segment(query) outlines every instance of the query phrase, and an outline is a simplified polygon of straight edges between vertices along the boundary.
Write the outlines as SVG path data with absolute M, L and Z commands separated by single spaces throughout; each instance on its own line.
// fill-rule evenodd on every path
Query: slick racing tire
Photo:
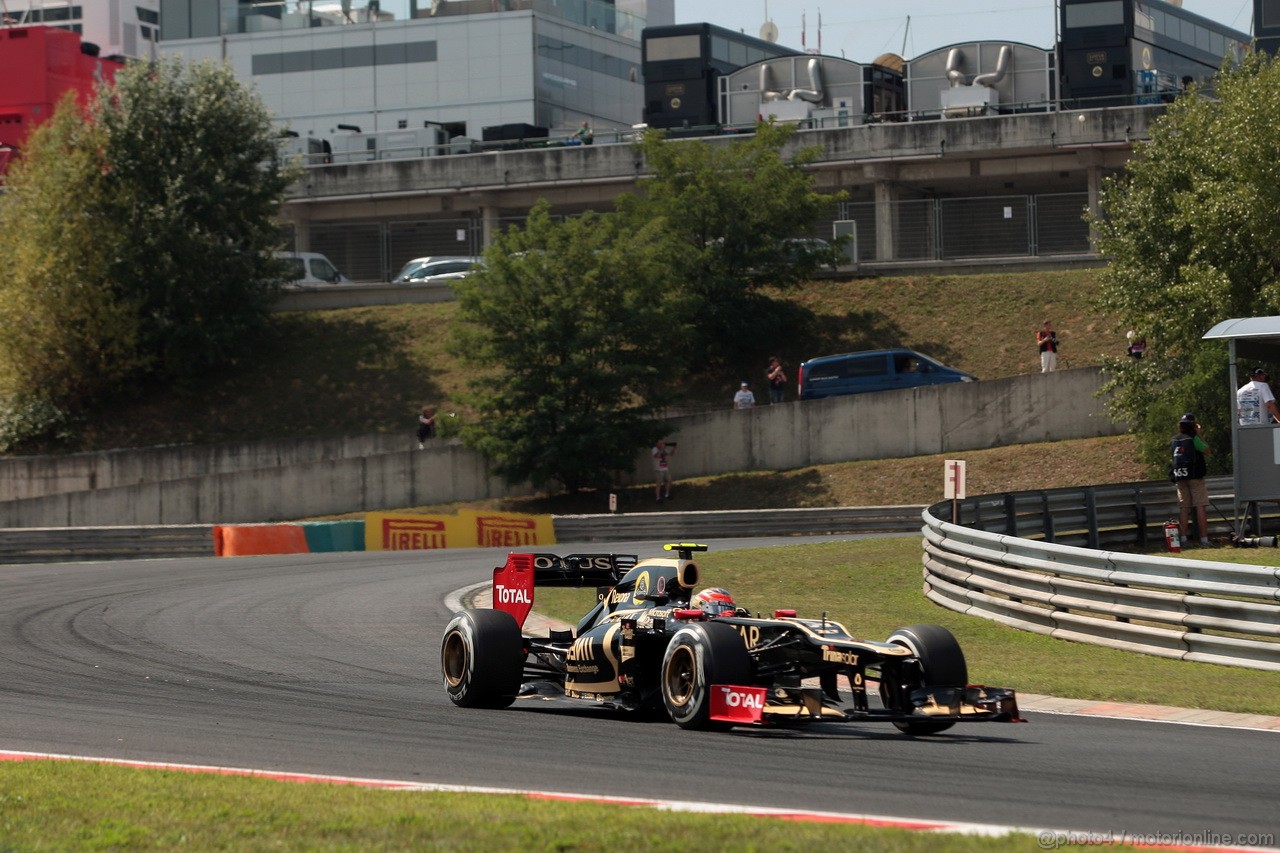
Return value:
M 739 632 L 729 625 L 712 622 L 691 624 L 679 630 L 672 639 L 664 655 L 661 672 L 661 691 L 664 706 L 671 719 L 683 729 L 728 729 L 732 724 L 710 720 L 711 684 L 749 684 L 752 673 L 752 661 Z
M 441 648 L 441 667 L 444 685 L 451 701 L 461 707 L 486 708 L 503 708 L 512 704 L 521 686 L 525 656 L 520 628 L 513 616 L 503 611 L 480 609 L 463 611 L 456 614 L 446 627 Z
M 966 663 L 963 652 L 956 638 L 945 628 L 935 625 L 916 625 L 897 630 L 888 638 L 888 642 L 907 647 L 919 661 L 919 668 L 912 667 L 907 670 L 918 676 L 918 682 L 902 684 L 904 696 L 912 690 L 926 686 L 963 688 L 968 683 Z M 917 721 L 900 721 L 893 723 L 900 731 L 914 735 L 937 733 L 953 727 L 954 721 L 932 721 L 924 719 Z

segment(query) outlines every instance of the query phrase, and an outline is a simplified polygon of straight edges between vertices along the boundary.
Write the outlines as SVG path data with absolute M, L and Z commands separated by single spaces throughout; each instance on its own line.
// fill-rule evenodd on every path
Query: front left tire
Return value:
M 713 622 L 692 623 L 679 630 L 672 639 L 664 655 L 661 672 L 662 699 L 668 715 L 680 727 L 688 729 L 728 729 L 733 724 L 710 720 L 711 688 L 713 684 L 749 685 L 752 674 L 752 661 L 739 632 L 729 625 Z
M 951 687 L 963 689 L 968 683 L 966 662 L 962 649 L 953 634 L 942 626 L 925 624 L 898 629 L 886 641 L 909 648 L 918 662 L 912 680 L 899 686 L 899 690 L 904 698 L 912 690 L 923 687 Z M 935 734 L 949 729 L 956 724 L 952 721 L 933 721 L 926 718 L 921 720 L 897 721 L 893 724 L 902 732 L 913 735 Z

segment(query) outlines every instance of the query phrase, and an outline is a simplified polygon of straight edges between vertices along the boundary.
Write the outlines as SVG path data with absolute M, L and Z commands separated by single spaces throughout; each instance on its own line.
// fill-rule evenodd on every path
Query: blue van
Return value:
M 803 400 L 916 387 L 928 385 L 976 381 L 976 377 L 941 364 L 921 354 L 905 349 L 894 349 L 841 354 L 811 359 L 800 364 L 798 379 L 799 399 Z

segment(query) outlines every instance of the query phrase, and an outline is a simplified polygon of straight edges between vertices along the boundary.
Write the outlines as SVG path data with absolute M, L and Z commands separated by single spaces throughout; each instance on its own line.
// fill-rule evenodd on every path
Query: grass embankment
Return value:
M 408 440 L 416 428 L 416 413 L 425 402 L 462 412 L 456 403 L 471 371 L 448 349 L 449 329 L 458 316 L 455 302 L 418 305 L 384 306 L 274 316 L 270 337 L 225 373 L 191 388 L 140 388 L 134 400 L 121 399 L 75 434 L 63 449 L 86 450 L 193 443 L 403 432 Z M 1039 370 L 1033 332 L 1051 318 L 1063 342 L 1061 355 L 1076 367 L 1123 350 L 1123 338 L 1088 303 L 1097 290 L 1096 270 L 953 276 L 911 276 L 810 283 L 777 297 L 800 309 L 795 330 L 782 341 L 762 341 L 757 359 L 693 378 L 677 388 L 681 410 L 726 407 L 742 377 L 754 382 L 761 398 L 767 356 L 780 354 L 793 381 L 798 362 L 817 355 L 890 346 L 912 347 L 986 380 Z

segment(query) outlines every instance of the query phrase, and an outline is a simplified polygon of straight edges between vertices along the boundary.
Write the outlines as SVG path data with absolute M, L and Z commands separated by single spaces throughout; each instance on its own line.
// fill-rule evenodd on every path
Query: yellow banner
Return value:
M 469 547 L 475 547 L 474 526 L 455 516 L 429 515 L 401 513 L 371 512 L 366 514 L 365 531 L 365 549 L 370 551 L 377 550 L 412 550 Z
M 556 541 L 552 516 L 468 510 L 461 509 L 458 518 L 470 527 L 472 539 L 471 545 L 482 547 L 508 547 L 515 548 L 554 545 Z
M 554 523 L 551 516 L 468 510 L 463 509 L 455 516 L 378 512 L 365 513 L 365 550 L 410 550 L 475 547 L 518 547 L 555 545 Z

